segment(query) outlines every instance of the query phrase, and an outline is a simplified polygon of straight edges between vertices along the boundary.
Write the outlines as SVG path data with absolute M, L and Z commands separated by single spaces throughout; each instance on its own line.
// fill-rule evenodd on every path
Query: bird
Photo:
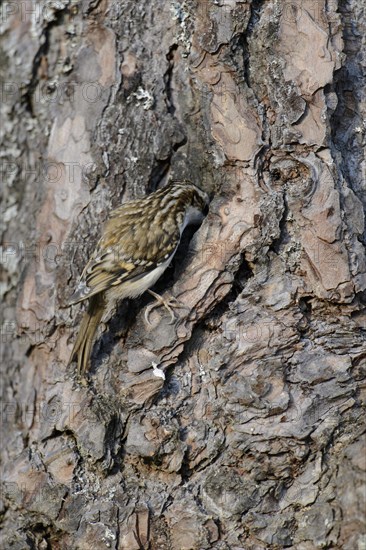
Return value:
M 208 211 L 209 197 L 207 193 L 191 182 L 183 181 L 172 181 L 164 187 L 144 197 L 127 202 L 110 213 L 95 249 L 83 271 L 78 284 L 70 300 L 70 306 L 89 299 L 88 308 L 84 314 L 77 337 L 70 356 L 69 365 L 77 358 L 77 372 L 83 376 L 89 369 L 90 357 L 97 329 L 103 317 L 107 317 L 119 301 L 128 298 L 135 298 L 148 291 L 155 297 L 157 301 L 168 309 L 174 320 L 174 314 L 169 303 L 150 289 L 167 269 L 177 250 L 183 231 L 187 225 L 201 223 Z

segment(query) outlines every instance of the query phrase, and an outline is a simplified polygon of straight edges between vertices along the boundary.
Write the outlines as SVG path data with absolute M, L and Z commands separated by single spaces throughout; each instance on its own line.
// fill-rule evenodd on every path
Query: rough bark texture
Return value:
M 365 549 L 365 449 L 364 444 L 366 272 L 363 207 L 366 203 L 363 118 L 365 107 L 362 4 L 356 0 L 281 1 L 158 1 L 59 0 L 42 4 L 27 1 L 2 5 L 2 95 L 3 259 L 4 318 L 2 328 L 3 401 L 2 410 L 2 508 L 4 548 L 159 550 L 296 548 L 302 550 L 316 548 Z M 169 178 L 190 179 L 214 195 L 209 214 L 199 231 L 185 238 L 173 267 L 157 287 L 182 303 L 175 326 L 160 308 L 154 311 L 152 328 L 143 321 L 147 298 L 121 306 L 94 349 L 91 386 L 81 386 L 66 366 L 82 309 L 67 302 L 110 209 L 128 199 L 151 191 Z M 152 367 L 154 361 L 165 374 L 165 382 Z

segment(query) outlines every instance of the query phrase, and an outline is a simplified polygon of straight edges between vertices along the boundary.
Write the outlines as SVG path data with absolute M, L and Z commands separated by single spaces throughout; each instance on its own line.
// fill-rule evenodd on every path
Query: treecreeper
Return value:
M 157 301 L 168 309 L 174 320 L 174 315 L 170 304 L 150 289 L 157 281 L 168 267 L 178 247 L 183 231 L 187 225 L 200 223 L 207 212 L 209 201 L 208 194 L 190 182 L 173 182 L 143 198 L 128 202 L 111 212 L 103 228 L 101 237 L 94 252 L 84 269 L 77 287 L 71 298 L 70 305 L 89 299 L 88 308 L 83 317 L 78 334 L 70 357 L 69 364 L 77 358 L 79 375 L 88 372 L 91 352 L 97 328 L 103 317 L 107 317 L 119 301 L 126 298 L 135 298 L 148 291 L 155 297 Z

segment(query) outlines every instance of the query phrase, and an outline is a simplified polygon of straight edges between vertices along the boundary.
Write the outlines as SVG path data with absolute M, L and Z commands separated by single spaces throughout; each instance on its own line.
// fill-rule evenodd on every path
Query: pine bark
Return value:
M 365 546 L 365 307 L 366 271 L 364 207 L 365 203 L 365 96 L 362 4 L 356 1 L 203 1 L 63 0 L 48 3 L 10 2 L 1 6 L 2 182 L 2 287 L 3 291 L 2 352 L 2 548 L 156 550 L 297 548 L 334 548 L 354 550 Z M 153 310 L 150 327 L 143 319 L 149 296 L 121 305 L 94 347 L 90 385 L 81 385 L 67 364 L 82 314 L 82 307 L 67 303 L 110 210 L 125 201 L 152 191 L 170 179 L 189 179 L 213 195 L 209 214 L 197 232 L 187 231 L 172 267 L 155 288 L 180 303 L 175 325 L 161 308 Z

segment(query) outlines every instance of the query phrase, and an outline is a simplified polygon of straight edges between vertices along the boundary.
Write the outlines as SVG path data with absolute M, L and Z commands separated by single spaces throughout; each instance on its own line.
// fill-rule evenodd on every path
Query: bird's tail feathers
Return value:
M 91 353 L 95 335 L 97 329 L 105 310 L 106 303 L 104 293 L 94 295 L 90 298 L 88 308 L 83 317 L 80 327 L 79 332 L 70 357 L 69 364 L 77 357 L 78 369 L 79 374 L 83 374 L 88 370 L 89 364 L 89 360 Z

